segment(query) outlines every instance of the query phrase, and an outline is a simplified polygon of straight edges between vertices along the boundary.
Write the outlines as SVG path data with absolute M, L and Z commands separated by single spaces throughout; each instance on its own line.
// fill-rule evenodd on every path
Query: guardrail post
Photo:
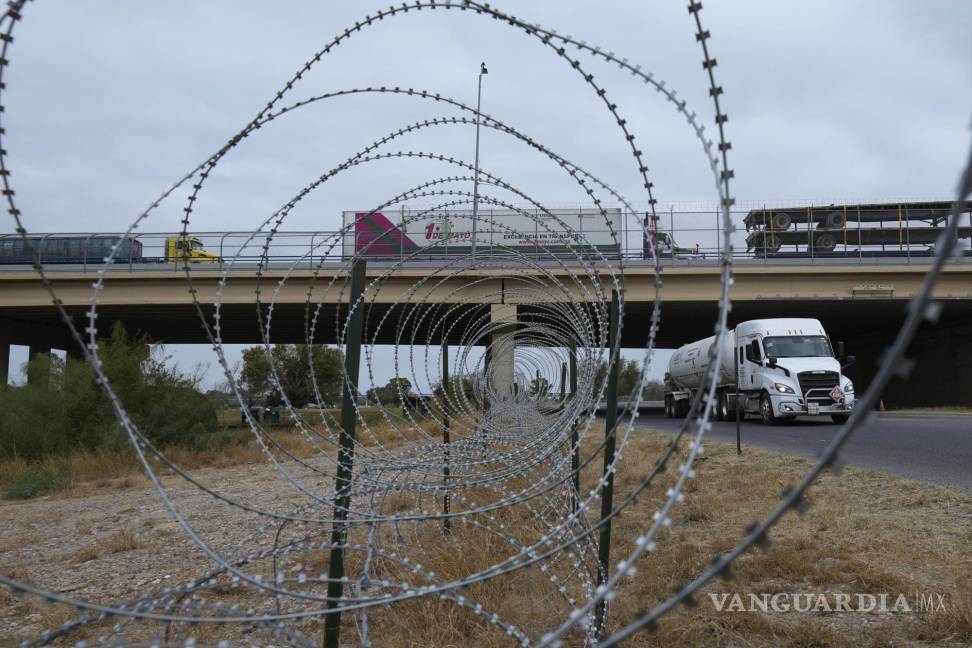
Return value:
M 52 235 L 47 234 L 42 236 L 39 246 L 36 252 L 36 261 L 39 266 L 43 266 L 43 252 L 46 245 L 47 239 Z
M 92 236 L 90 233 L 85 239 L 83 246 L 83 252 L 82 273 L 86 273 L 87 259 L 87 253 L 89 246 L 90 240 Z
M 351 502 L 351 492 L 356 424 L 356 402 L 363 324 L 363 303 L 357 303 L 364 291 L 366 276 L 366 260 L 357 258 L 352 264 L 350 297 L 348 303 L 351 310 L 345 338 L 345 374 L 341 418 L 342 426 L 335 484 L 333 520 L 326 606 L 328 610 L 336 609 L 343 594 L 343 585 L 345 578 L 344 549 L 347 538 L 347 519 Z M 341 617 L 340 611 L 325 615 L 324 648 L 338 648 Z
M 448 358 L 449 348 L 447 338 L 443 337 L 442 344 L 442 388 L 443 401 L 442 405 L 443 411 L 442 430 L 444 451 L 443 484 L 445 491 L 443 499 L 443 515 L 448 516 L 450 512 L 450 495 L 448 489 L 448 483 L 450 475 L 450 424 L 448 400 L 449 380 L 449 369 Z M 444 531 L 448 534 L 451 530 L 451 521 L 449 517 L 445 517 L 443 521 Z
M 910 264 L 911 260 L 910 247 L 910 218 L 909 209 L 906 205 L 904 208 L 905 218 L 905 233 L 906 243 L 905 243 L 907 254 L 908 263 Z
M 614 353 L 615 347 L 619 347 L 609 372 L 606 396 L 604 461 L 602 474 L 603 488 L 601 495 L 601 521 L 608 520 L 602 525 L 598 544 L 599 566 L 597 577 L 597 587 L 603 585 L 609 575 L 610 559 L 611 521 L 608 519 L 613 510 L 613 490 L 614 474 L 612 467 L 615 456 L 617 413 L 617 393 L 619 373 L 619 366 L 622 360 L 620 353 L 619 332 L 619 295 L 616 289 L 612 295 L 609 316 L 609 332 L 608 343 L 609 353 Z M 607 612 L 607 600 L 602 600 L 597 605 L 595 612 L 595 635 L 600 637 Z

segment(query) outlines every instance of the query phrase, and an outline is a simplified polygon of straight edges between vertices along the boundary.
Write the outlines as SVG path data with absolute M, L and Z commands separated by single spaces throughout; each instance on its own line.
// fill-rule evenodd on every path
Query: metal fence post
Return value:
M 843 224 L 844 246 L 844 255 L 846 258 L 847 252 L 847 244 L 848 240 L 847 235 L 847 228 L 848 220 L 847 211 L 847 207 L 845 204 L 843 207 Z
M 606 397 L 605 428 L 605 445 L 602 478 L 604 484 L 601 496 L 601 521 L 607 519 L 613 511 L 613 489 L 614 475 L 612 468 L 615 456 L 617 412 L 617 393 L 619 373 L 619 366 L 622 361 L 618 336 L 619 328 L 619 295 L 616 289 L 612 296 L 609 315 L 609 327 L 608 348 L 612 354 L 617 346 L 617 354 L 609 372 Z M 597 587 L 603 585 L 609 573 L 610 559 L 611 521 L 609 520 L 602 525 L 598 544 L 599 566 L 597 578 Z M 603 600 L 596 606 L 595 617 L 595 635 L 600 637 L 607 612 L 607 601 Z
M 715 212 L 715 221 L 716 225 L 715 232 L 716 243 L 717 243 L 716 249 L 717 255 L 721 255 L 721 246 L 720 229 L 720 225 L 719 220 L 720 214 L 717 209 Z
M 82 273 L 86 273 L 87 269 L 87 254 L 89 247 L 91 239 L 93 235 L 89 234 L 85 239 L 83 246 L 83 264 Z
M 763 252 L 764 266 L 766 262 L 768 257 L 767 236 L 767 211 L 764 203 L 762 212 L 763 226 L 762 230 L 763 236 Z
M 909 265 L 911 261 L 910 246 L 910 218 L 909 209 L 906 205 L 904 209 L 905 213 L 905 233 L 906 241 L 905 246 Z
M 740 349 L 734 331 L 726 333 L 732 337 L 733 345 L 735 385 L 736 384 L 734 401 L 735 401 L 736 444 L 737 455 L 741 455 L 741 420 L 743 415 L 743 411 L 741 395 L 739 371 Z
M 572 456 L 571 461 L 571 468 L 573 476 L 572 512 L 576 512 L 578 507 L 579 491 L 580 487 L 578 434 L 576 420 L 572 426 L 571 437 Z M 575 396 L 577 391 L 577 354 L 576 345 L 572 342 L 570 347 L 569 364 L 570 388 L 570 396 L 572 400 Z
M 488 440 L 487 436 L 491 406 L 489 397 L 490 391 L 490 383 L 491 353 L 492 344 L 491 340 L 486 340 L 486 345 L 483 358 L 484 392 L 483 409 L 482 444 L 482 456 L 485 457 L 487 452 Z
M 329 611 L 337 608 L 343 593 L 343 582 L 345 578 L 344 549 L 347 538 L 347 519 L 350 506 L 356 424 L 356 403 L 363 324 L 363 303 L 357 303 L 364 291 L 366 276 L 366 260 L 358 258 L 353 263 L 351 274 L 351 287 L 349 301 L 350 314 L 345 341 L 345 376 L 341 418 L 342 426 L 335 484 L 333 521 L 326 607 Z M 325 616 L 324 648 L 338 648 L 341 617 L 340 612 L 333 612 Z
M 448 516 L 450 512 L 450 495 L 448 489 L 448 483 L 450 475 L 450 424 L 448 400 L 449 382 L 449 348 L 447 339 L 444 335 L 442 342 L 442 390 L 443 400 L 442 404 L 443 412 L 442 428 L 444 452 L 443 485 L 446 489 L 443 498 L 443 514 Z M 451 521 L 449 517 L 445 517 L 443 521 L 444 532 L 449 533 L 451 529 Z
M 812 215 L 812 208 L 808 208 L 807 213 L 808 241 L 811 264 L 814 262 L 814 249 L 815 245 L 814 236 L 815 232 L 813 228 Z

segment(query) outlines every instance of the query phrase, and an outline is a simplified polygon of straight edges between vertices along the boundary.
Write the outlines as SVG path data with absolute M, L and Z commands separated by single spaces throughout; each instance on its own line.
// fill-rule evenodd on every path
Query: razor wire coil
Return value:
M 694 471 L 714 409 L 719 344 L 727 333 L 732 267 L 731 179 L 725 114 L 699 2 L 688 3 L 714 112 L 715 135 L 709 138 L 700 118 L 664 81 L 610 52 L 475 1 L 427 1 L 391 6 L 353 23 L 307 60 L 254 117 L 219 149 L 176 181 L 133 220 L 123 239 L 131 241 L 144 221 L 179 190 L 187 189 L 180 236 L 189 237 L 198 201 L 223 158 L 258 131 L 304 108 L 350 96 L 402 96 L 459 110 L 463 115 L 432 117 L 392 130 L 303 187 L 254 229 L 220 271 L 212 304 L 199 297 L 198 273 L 186 259 L 181 266 L 195 312 L 269 467 L 300 504 L 275 510 L 205 482 L 166 456 L 131 420 L 104 370 L 99 353 L 98 306 L 119 245 L 114 246 L 96 275 L 84 328 L 77 327 L 38 258 L 33 267 L 94 372 L 169 515 L 214 567 L 182 584 L 143 592 L 135 599 L 110 603 L 81 600 L 0 575 L 2 585 L 77 609 L 79 617 L 24 644 L 41 646 L 91 626 L 99 627 L 98 645 L 192 646 L 192 628 L 205 623 L 230 633 L 243 626 L 292 645 L 318 645 L 300 623 L 345 613 L 361 645 L 370 645 L 376 628 L 395 623 L 400 606 L 432 597 L 457 607 L 521 645 L 558 646 L 571 639 L 609 647 L 655 625 L 668 610 L 693 603 L 695 591 L 714 578 L 730 576 L 732 562 L 755 545 L 768 546 L 770 530 L 786 511 L 807 505 L 801 496 L 823 470 L 835 465 L 844 442 L 863 421 L 892 373 L 909 370 L 902 353 L 921 322 L 938 318 L 930 291 L 953 246 L 959 204 L 972 190 L 972 162 L 963 174 L 956 204 L 922 288 L 874 381 L 817 465 L 785 492 L 770 516 L 747 527 L 739 543 L 656 607 L 599 628 L 595 615 L 612 601 L 644 555 L 654 552 Z M 573 228 L 521 187 L 464 159 L 429 150 L 387 150 L 400 137 L 446 127 L 484 127 L 517 140 L 553 163 L 587 195 L 615 244 L 619 240 L 605 206 L 610 199 L 632 212 L 633 199 L 517 128 L 440 93 L 399 87 L 349 88 L 283 104 L 304 76 L 336 48 L 374 24 L 415 11 L 443 11 L 490 18 L 532 39 L 572 70 L 603 105 L 633 159 L 648 206 L 643 233 L 654 242 L 657 203 L 644 152 L 620 108 L 588 69 L 588 62 L 610 63 L 656 91 L 683 117 L 706 158 L 719 199 L 722 233 L 719 310 L 706 375 L 682 427 L 646 475 L 603 517 L 595 510 L 624 457 L 653 360 L 662 309 L 662 266 L 655 249 L 649 249 L 655 279 L 647 343 L 636 385 L 616 426 L 599 439 L 595 413 L 608 383 L 597 371 L 621 362 L 619 334 L 608 344 L 609 301 L 617 294 L 619 331 L 624 324 L 624 261 L 586 243 L 582 233 L 563 239 L 566 252 L 536 245 L 554 261 L 547 265 L 505 246 L 501 257 L 472 253 L 448 258 L 394 295 L 395 283 L 419 252 L 406 254 L 367 276 L 362 294 L 352 295 L 353 264 L 369 257 L 369 242 L 334 268 L 335 253 L 355 231 L 354 221 L 282 268 L 271 266 L 271 241 L 300 202 L 348 170 L 397 161 L 445 164 L 451 169 L 371 206 L 370 215 L 422 198 L 436 204 L 402 218 L 401 227 L 435 216 L 468 218 L 456 211 L 476 202 L 499 207 L 553 233 Z M 378 404 L 382 428 L 392 436 L 385 441 L 356 400 L 351 403 L 360 431 L 354 445 L 353 477 L 334 483 L 345 457 L 341 425 L 328 410 L 314 369 L 314 350 L 327 335 L 349 349 L 353 317 L 373 313 L 362 326 L 363 374 L 375 383 L 373 348 L 391 338 L 396 375 L 416 384 L 440 384 L 440 393 L 425 405 L 392 412 L 409 399 L 399 382 L 395 402 Z M 253 414 L 223 351 L 224 298 L 245 250 L 258 249 L 254 316 L 275 391 L 313 455 L 305 458 L 285 447 Z M 312 421 L 290 397 L 272 352 L 277 306 L 298 273 L 307 282 L 303 332 L 317 412 Z M 159 466 L 241 518 L 259 520 L 229 551 L 197 528 L 179 506 L 179 497 L 159 479 Z M 599 563 L 596 534 L 630 508 L 677 461 L 673 481 L 627 555 L 613 565 Z M 522 628 L 476 600 L 480 588 L 492 582 L 515 582 L 535 569 L 542 576 L 545 620 Z M 504 545 L 506 556 L 455 577 L 442 578 L 422 565 L 425 541 L 470 557 L 478 547 L 461 545 L 465 532 Z M 291 574 L 282 567 L 303 551 L 332 555 L 339 550 L 354 560 L 338 601 L 323 593 L 335 579 L 302 568 Z M 13 34 L 27 1 L 13 0 L 0 19 L 0 104 Z M 17 207 L 0 126 L 0 185 L 17 233 L 27 242 L 24 216 Z M 604 456 L 609 439 L 618 443 L 614 458 L 586 492 L 574 492 L 574 479 Z M 227 605 L 212 596 L 222 587 L 241 589 L 248 604 Z M 563 369 L 572 354 L 575 349 L 577 391 L 564 394 Z M 492 306 L 528 309 L 528 317 L 492 320 Z M 509 193 L 525 208 L 500 196 L 462 189 L 476 180 L 485 190 Z M 357 396 L 359 377 L 342 373 L 342 390 Z M 451 347 L 455 348 L 455 371 L 441 375 Z M 327 538 L 339 525 L 348 532 L 339 543 Z M 491 221 L 492 231 L 516 234 L 516 229 Z M 560 376 L 559 399 L 545 399 Z

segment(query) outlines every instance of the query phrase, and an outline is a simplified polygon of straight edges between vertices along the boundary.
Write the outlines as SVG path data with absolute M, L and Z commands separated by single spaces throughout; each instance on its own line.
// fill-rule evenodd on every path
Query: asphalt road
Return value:
M 856 430 L 842 449 L 839 459 L 845 464 L 889 473 L 906 478 L 933 483 L 972 492 L 972 415 L 956 414 L 904 414 L 884 413 L 878 415 L 873 421 Z M 815 458 L 834 437 L 840 426 L 825 421 L 802 417 L 783 425 L 766 426 L 751 419 L 741 423 L 741 438 L 744 453 L 747 446 L 754 446 L 771 452 Z M 681 420 L 664 418 L 662 414 L 646 413 L 640 416 L 637 427 L 676 432 Z M 736 442 L 736 423 L 715 422 L 710 436 L 716 440 Z

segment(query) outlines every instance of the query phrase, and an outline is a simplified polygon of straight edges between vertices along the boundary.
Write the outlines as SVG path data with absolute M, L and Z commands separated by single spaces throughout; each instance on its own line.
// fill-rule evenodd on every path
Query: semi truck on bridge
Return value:
M 831 418 L 834 423 L 845 423 L 854 405 L 854 385 L 842 370 L 854 362 L 853 356 L 844 356 L 843 344 L 838 342 L 836 353 L 821 323 L 815 319 L 793 318 L 746 320 L 724 336 L 719 347 L 711 355 L 719 360 L 716 389 L 716 415 L 719 420 L 735 420 L 736 416 L 756 415 L 768 426 L 803 415 Z M 666 375 L 665 416 L 681 418 L 687 415 L 691 401 L 701 387 L 710 364 L 710 354 L 716 337 L 712 336 L 680 347 L 671 357 Z
M 114 262 L 119 263 L 153 263 L 171 261 L 187 261 L 191 263 L 220 263 L 220 255 L 206 250 L 199 238 L 185 235 L 165 237 L 164 256 L 144 256 L 142 243 L 134 238 L 105 234 L 79 235 L 37 235 L 25 237 L 18 235 L 7 235 L 0 237 L 0 265 L 32 264 L 35 251 L 41 264 L 68 264 L 99 263 L 115 251 Z

